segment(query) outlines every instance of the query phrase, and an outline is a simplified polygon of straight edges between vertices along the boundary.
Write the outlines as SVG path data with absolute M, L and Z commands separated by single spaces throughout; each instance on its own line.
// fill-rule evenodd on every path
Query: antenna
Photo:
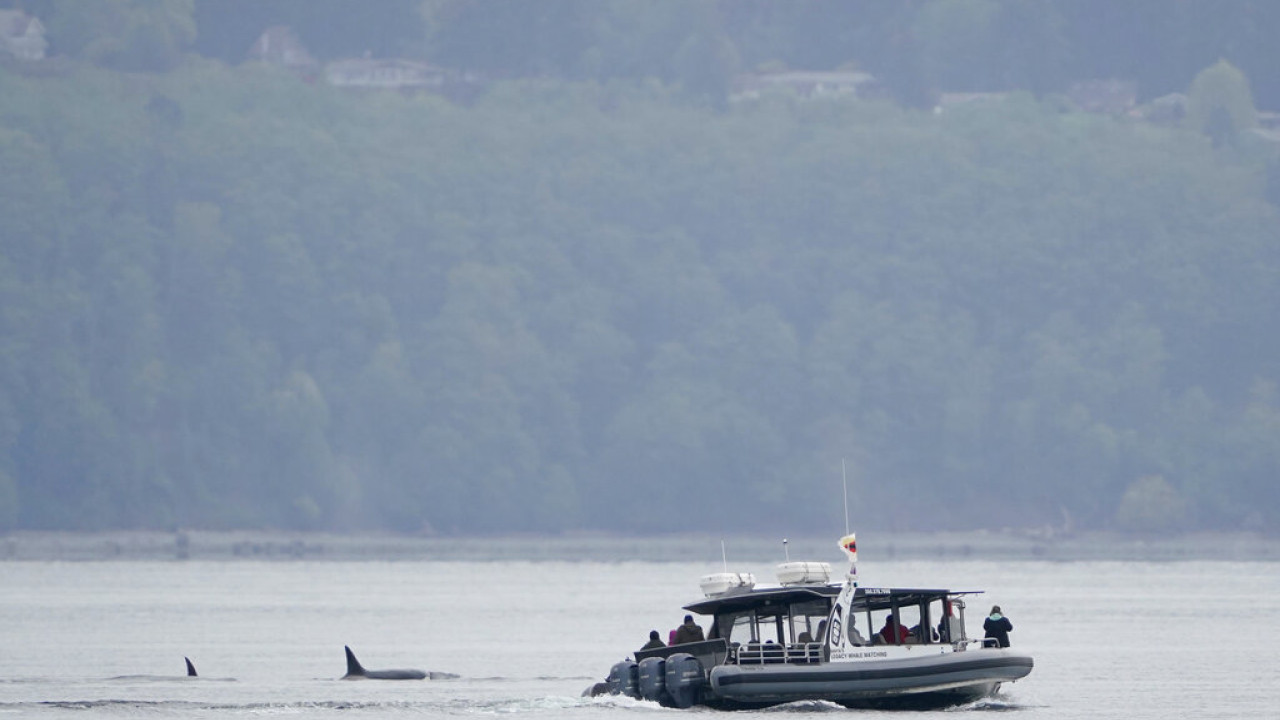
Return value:
M 722 537 L 721 541 L 722 553 L 722 558 L 725 572 L 728 573 L 727 558 L 727 553 L 725 547 L 725 543 Z
M 789 562 L 788 540 L 784 537 L 782 541 L 784 549 L 784 555 L 785 559 Z
M 847 486 L 847 476 L 845 460 L 846 459 L 842 458 L 842 481 L 844 496 L 845 530 L 846 535 L 848 535 L 850 531 Z

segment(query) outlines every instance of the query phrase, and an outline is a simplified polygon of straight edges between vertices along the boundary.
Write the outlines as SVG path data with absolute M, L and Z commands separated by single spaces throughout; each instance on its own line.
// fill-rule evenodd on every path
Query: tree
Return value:
M 1185 529 L 1187 514 L 1187 501 L 1163 476 L 1151 475 L 1136 479 L 1125 492 L 1116 511 L 1115 522 L 1120 529 L 1138 532 L 1177 532 Z
M 1257 123 L 1257 112 L 1253 102 L 1248 80 L 1242 72 L 1225 60 L 1221 60 L 1197 74 L 1188 92 L 1186 122 L 1188 127 L 1207 135 L 1218 145 L 1231 141 L 1240 132 L 1255 127 Z
M 999 44 L 996 32 L 1000 8 L 997 0 L 931 0 L 919 11 L 913 31 L 918 43 L 921 73 L 927 87 L 936 92 L 962 92 L 1004 90 L 999 78 L 999 55 L 995 51 Z
M 194 17 L 194 0 L 97 0 L 89 4 L 77 0 L 52 0 L 47 24 L 52 42 L 59 51 L 111 68 L 128 71 L 164 71 L 172 68 L 180 61 L 182 52 L 195 41 L 197 33 Z

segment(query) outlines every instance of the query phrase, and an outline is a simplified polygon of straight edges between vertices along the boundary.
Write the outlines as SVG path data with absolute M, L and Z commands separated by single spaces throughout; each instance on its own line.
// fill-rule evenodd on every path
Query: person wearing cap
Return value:
M 666 647 L 666 644 L 662 642 L 662 641 L 657 630 L 651 630 L 648 642 L 640 650 L 647 650 Z
M 877 644 L 890 644 L 895 645 L 906 644 L 910 637 L 909 631 L 900 623 L 895 618 L 891 612 L 885 619 L 885 624 L 877 634 L 881 639 L 882 643 Z
M 677 628 L 673 644 L 676 645 L 693 642 L 699 642 L 705 639 L 703 631 L 701 627 L 695 624 L 691 615 L 685 615 L 683 624 Z
M 1010 647 L 1010 643 L 1008 633 L 1012 631 L 1013 627 L 1009 619 L 1002 614 L 1000 606 L 996 605 L 992 607 L 991 613 L 984 622 L 985 638 L 997 640 L 1000 647 L 1005 648 Z

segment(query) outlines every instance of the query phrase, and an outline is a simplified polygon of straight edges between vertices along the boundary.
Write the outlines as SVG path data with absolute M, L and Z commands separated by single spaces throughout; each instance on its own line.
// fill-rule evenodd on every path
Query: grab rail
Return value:
M 734 646 L 733 660 L 740 665 L 763 664 L 812 664 L 821 662 L 823 645 L 819 642 L 785 645 L 770 643 L 752 643 Z
M 713 667 L 726 661 L 731 654 L 731 650 L 727 642 L 720 638 L 662 647 L 648 650 L 640 650 L 633 653 L 636 662 L 649 657 L 658 657 L 665 658 L 676 653 L 689 653 L 699 660 L 705 668 Z

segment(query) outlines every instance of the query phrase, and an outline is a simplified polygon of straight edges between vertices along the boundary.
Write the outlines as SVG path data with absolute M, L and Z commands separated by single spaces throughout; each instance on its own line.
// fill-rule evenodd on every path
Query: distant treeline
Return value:
M 1027 94 L 933 114 L 890 102 L 773 97 L 722 106 L 691 98 L 678 83 L 540 79 L 500 81 L 465 106 L 430 95 L 348 93 L 271 68 L 188 56 L 166 72 L 128 73 L 71 60 L 48 68 L 0 64 L 0 528 L 278 528 L 479 533 L 581 530 L 793 533 L 842 527 L 841 460 L 848 466 L 851 515 L 858 526 L 900 529 L 1049 526 L 1153 531 L 1181 527 L 1277 530 L 1280 525 L 1280 213 L 1276 147 L 1246 128 L 1246 77 L 1226 62 L 1187 76 L 1189 121 L 1177 127 L 1071 112 Z
M 1072 82 L 1110 77 L 1135 82 L 1142 100 L 1185 90 L 1188 77 L 1222 58 L 1249 75 L 1260 107 L 1280 111 L 1280 4 L 1272 0 L 682 0 L 380 0 L 375 5 L 359 0 L 0 0 L 0 7 L 21 7 L 45 21 L 53 53 L 124 70 L 166 70 L 176 65 L 187 50 L 238 65 L 265 28 L 282 25 L 292 28 L 310 52 L 322 60 L 361 56 L 414 58 L 499 79 L 545 77 L 598 82 L 652 78 L 713 100 L 723 98 L 733 74 L 771 68 L 818 70 L 855 67 L 875 74 L 900 104 L 929 107 L 940 92 L 1030 91 L 1038 95 L 1063 92 Z

